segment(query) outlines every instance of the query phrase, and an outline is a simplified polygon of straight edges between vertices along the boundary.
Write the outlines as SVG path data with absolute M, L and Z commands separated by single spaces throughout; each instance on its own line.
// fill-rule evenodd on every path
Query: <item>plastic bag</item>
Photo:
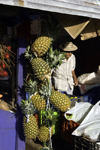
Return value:
M 82 74 L 82 75 L 78 77 L 79 84 L 78 84 L 80 91 L 81 94 L 85 94 L 88 90 L 92 89 L 92 88 L 100 86 L 100 75 L 96 74 L 98 73 L 93 72 L 91 73 Z
M 98 137 L 99 139 L 100 131 L 100 101 L 98 101 L 92 108 L 89 112 L 85 118 L 76 130 L 73 130 L 75 131 L 71 134 L 77 136 L 81 136 L 83 135 L 88 138 L 89 138 L 94 141 L 97 141 Z
M 98 84 L 79 84 L 78 86 L 80 90 L 81 95 L 82 94 L 85 94 L 88 90 L 92 89 L 92 88 L 100 86 L 100 83 L 96 83 Z
M 68 111 L 64 113 L 65 118 L 68 120 L 72 120 L 79 123 L 82 122 L 82 121 L 85 117 L 92 107 L 92 104 L 91 104 L 87 102 L 76 102 L 75 106 Z
M 96 84 L 100 82 L 100 77 L 97 73 L 94 72 L 90 73 L 82 74 L 82 75 L 78 77 L 78 80 L 80 84 Z

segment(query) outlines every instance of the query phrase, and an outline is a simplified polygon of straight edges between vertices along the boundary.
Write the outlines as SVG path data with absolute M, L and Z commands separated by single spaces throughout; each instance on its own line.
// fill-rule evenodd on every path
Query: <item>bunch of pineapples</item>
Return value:
M 57 121 L 55 116 L 54 115 L 54 111 L 51 109 L 47 109 L 47 100 L 50 100 L 51 104 L 52 104 L 59 110 L 63 112 L 67 110 L 70 105 L 70 101 L 69 97 L 57 91 L 53 91 L 52 89 L 51 80 L 51 70 L 58 65 L 61 65 L 63 58 L 64 60 L 64 54 L 60 55 L 61 53 L 56 50 L 53 50 L 52 41 L 54 41 L 54 39 L 47 35 L 43 36 L 41 36 L 34 41 L 31 46 L 29 45 L 26 50 L 25 53 L 25 58 L 29 59 L 32 69 L 34 76 L 34 80 L 31 75 L 30 79 L 25 83 L 25 87 L 26 92 L 29 92 L 30 98 L 30 103 L 29 101 L 30 106 L 34 106 L 34 107 L 38 112 L 42 110 L 42 111 L 45 110 L 45 112 L 42 117 L 42 125 L 39 129 L 39 133 L 35 118 L 33 120 L 34 116 L 30 115 L 29 118 L 30 121 L 26 122 L 27 121 L 27 117 L 25 116 L 24 119 L 24 128 L 25 136 L 28 138 L 33 138 L 33 139 L 37 137 L 41 142 L 45 142 L 49 140 L 50 138 L 50 130 L 51 132 L 51 137 L 53 133 L 53 124 Z M 50 27 L 52 27 L 53 22 L 50 19 L 51 25 Z M 58 35 L 58 31 L 56 27 L 56 30 L 54 30 Z M 25 111 L 25 115 L 28 113 L 28 111 Z M 27 105 L 28 106 L 27 102 L 25 102 L 25 106 Z M 23 111 L 25 108 L 25 107 L 23 107 Z M 30 74 L 32 75 L 32 71 Z

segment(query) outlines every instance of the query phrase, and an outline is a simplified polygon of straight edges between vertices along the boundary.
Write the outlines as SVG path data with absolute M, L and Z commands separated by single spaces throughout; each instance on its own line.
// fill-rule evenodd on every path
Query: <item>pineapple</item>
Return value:
M 41 36 L 35 40 L 36 41 L 32 44 L 31 49 L 32 53 L 37 57 L 41 57 L 42 56 L 49 50 L 50 46 L 53 42 L 54 41 L 55 41 L 57 37 L 58 37 L 62 27 L 57 21 L 56 23 L 55 17 L 54 19 L 51 15 L 47 15 L 47 18 L 41 18 L 41 22 L 42 36 Z
M 54 126 L 57 120 L 57 117 L 60 115 L 55 115 L 54 113 L 54 109 L 53 111 L 51 107 L 50 109 L 49 109 L 42 114 L 42 125 L 39 130 L 38 138 L 41 142 L 45 142 L 49 140 L 50 138 L 50 127 L 51 129 L 51 136 L 52 138 L 53 130 L 53 124 Z
M 23 123 L 24 133 L 25 137 L 31 139 L 36 139 L 36 138 L 38 135 L 38 125 L 36 119 L 34 115 L 30 115 L 32 116 L 29 116 L 29 120 L 27 123 L 27 119 L 25 116 L 24 119 Z
M 34 60 L 33 58 L 31 62 L 33 71 L 36 77 L 37 78 L 39 78 L 37 79 L 42 81 L 45 80 L 45 79 L 50 77 L 51 75 L 51 70 L 48 64 L 41 58 L 34 58 Z
M 39 130 L 38 139 L 42 142 L 47 142 L 50 138 L 50 134 L 49 136 L 50 132 L 49 134 L 49 128 L 45 126 L 41 126 Z M 53 133 L 53 126 L 51 129 L 51 137 Z
M 51 44 L 51 39 L 49 37 L 45 36 L 40 36 L 42 37 L 37 38 L 33 44 L 32 43 L 31 49 L 32 53 L 37 57 L 40 57 L 45 54 L 48 50 Z
M 23 124 L 24 134 L 26 138 L 32 139 L 36 139 L 36 138 L 38 135 L 38 126 L 35 116 L 33 115 L 34 109 L 34 107 L 30 99 L 26 100 L 22 100 L 21 102 L 21 105 L 22 113 L 25 115 L 23 119 Z
M 69 97 L 65 94 L 63 94 L 57 91 L 53 91 L 50 97 L 50 100 L 51 104 L 52 104 L 59 110 L 63 112 L 67 111 L 67 110 L 70 106 L 71 105 L 71 101 Z
M 41 97 L 38 93 L 36 94 L 32 96 L 31 95 L 31 99 L 36 110 L 41 111 L 39 110 L 44 110 L 46 107 L 46 101 L 43 97 L 42 99 Z

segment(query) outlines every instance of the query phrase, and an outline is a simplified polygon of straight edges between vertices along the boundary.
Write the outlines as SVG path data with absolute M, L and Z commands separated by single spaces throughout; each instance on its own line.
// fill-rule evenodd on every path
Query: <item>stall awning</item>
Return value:
M 7 6 L 18 6 L 22 8 L 29 8 L 32 10 L 41 10 L 46 11 L 54 13 L 53 14 L 56 18 L 62 25 L 67 32 L 68 32 L 70 36 L 74 39 L 79 35 L 81 35 L 81 40 L 85 40 L 100 35 L 100 25 L 99 27 L 100 21 L 100 0 L 62 0 L 24 0 L 1 0 L 0 3 L 1 4 L 3 4 Z M 0 10 L 2 9 L 2 5 L 0 5 Z M 27 16 L 26 14 L 23 16 Z M 11 13 L 12 15 L 12 12 Z
M 85 40 L 99 36 L 100 36 L 100 19 L 97 19 L 85 17 L 79 16 L 69 15 L 54 13 L 53 14 L 55 17 L 63 27 L 69 34 L 73 39 L 77 38 L 78 34 L 79 36 L 80 34 L 81 40 Z
M 92 18 L 100 19 L 100 0 L 0 0 L 0 4 L 3 4 L 13 6 L 18 6 L 34 9 L 42 10 L 46 11 L 59 13 L 66 14 L 74 15 L 83 16 L 87 17 Z
M 92 19 L 85 17 L 71 15 L 59 14 L 57 14 L 53 13 L 53 14 L 58 21 L 69 34 L 74 40 L 84 29 L 90 21 Z

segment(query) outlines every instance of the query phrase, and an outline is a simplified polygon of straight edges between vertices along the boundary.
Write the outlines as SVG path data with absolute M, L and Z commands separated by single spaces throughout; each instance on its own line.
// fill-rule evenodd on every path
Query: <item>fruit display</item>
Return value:
M 39 37 L 31 44 L 26 48 L 24 55 L 27 60 L 29 64 L 27 65 L 28 70 L 27 75 L 25 81 L 25 85 L 24 83 L 26 93 L 28 93 L 28 100 L 23 100 L 22 101 L 21 105 L 22 111 L 25 116 L 24 115 L 24 120 L 23 124 L 24 132 L 25 137 L 28 138 L 34 139 L 36 138 L 40 141 L 44 143 L 44 147 L 45 147 L 47 143 L 45 142 L 49 142 L 49 146 L 50 146 L 52 150 L 52 144 L 51 140 L 53 133 L 55 123 L 58 121 L 58 115 L 54 115 L 56 111 L 59 112 L 65 112 L 70 106 L 71 102 L 69 97 L 57 91 L 54 91 L 52 85 L 52 69 L 56 68 L 59 64 L 60 66 L 64 58 L 64 54 L 56 49 L 55 51 L 53 48 L 53 42 L 56 40 L 52 38 L 55 37 L 59 32 L 56 27 L 54 30 L 53 36 L 43 35 L 43 34 Z M 35 110 L 34 112 L 39 114 L 41 111 L 46 112 L 42 114 L 42 124 L 39 123 L 39 126 L 37 127 L 36 121 L 33 115 L 29 113 L 28 113 L 32 106 Z M 49 16 L 49 21 L 45 22 L 48 24 L 47 22 L 51 23 L 51 27 L 49 23 L 49 25 L 52 29 L 53 23 Z M 22 107 L 23 101 L 24 101 L 25 107 Z M 24 108 L 26 112 L 23 112 Z M 51 107 L 54 106 L 55 108 Z M 51 29 L 50 32 L 51 34 Z M 61 113 L 56 113 L 59 114 Z

